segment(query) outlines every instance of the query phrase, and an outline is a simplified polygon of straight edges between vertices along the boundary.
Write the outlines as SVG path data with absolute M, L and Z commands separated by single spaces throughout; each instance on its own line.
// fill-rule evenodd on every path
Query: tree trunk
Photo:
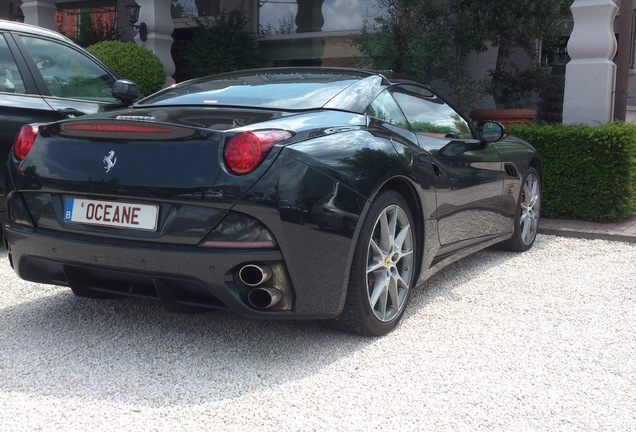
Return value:
M 499 109 L 508 108 L 509 102 L 507 95 L 503 88 L 504 83 L 502 78 L 509 68 L 509 62 L 510 44 L 506 41 L 501 40 L 499 44 L 497 54 L 497 59 L 495 69 L 493 73 L 492 80 L 493 95 L 495 106 Z

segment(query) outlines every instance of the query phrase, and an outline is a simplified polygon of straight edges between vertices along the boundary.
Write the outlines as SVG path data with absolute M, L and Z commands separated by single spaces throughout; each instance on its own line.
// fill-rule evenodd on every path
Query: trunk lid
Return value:
M 255 183 L 278 150 L 274 149 L 260 167 L 252 173 L 242 176 L 230 176 L 223 168 L 223 146 L 228 130 L 270 121 L 284 115 L 275 111 L 226 110 L 202 108 L 167 109 L 163 107 L 151 109 L 130 109 L 55 123 L 42 128 L 33 147 L 25 159 L 19 163 L 18 170 L 22 172 L 16 179 L 18 189 L 39 189 L 134 196 L 140 195 L 172 200 L 205 199 L 206 194 L 229 206 L 239 197 L 239 192 Z M 226 189 L 222 199 L 216 199 Z
M 251 173 L 240 176 L 231 175 L 223 167 L 223 146 L 226 136 L 225 130 L 236 127 L 239 122 L 261 122 L 280 115 L 276 113 L 248 114 L 241 116 L 219 112 L 213 116 L 198 110 L 175 110 L 174 116 L 163 110 L 143 110 L 132 113 L 125 111 L 55 123 L 42 127 L 33 147 L 23 160 L 13 164 L 13 183 L 37 226 L 43 228 L 87 233 L 109 237 L 140 238 L 151 241 L 197 245 L 227 213 L 230 207 L 262 176 L 280 151 L 278 147 L 273 148 L 260 166 Z M 101 219 L 123 223 L 99 225 L 65 217 L 73 211 L 73 202 L 78 206 L 90 206 Z M 146 218 L 148 211 L 152 219 L 135 228 L 134 223 Z M 136 208 L 141 212 L 137 220 Z M 207 129 L 214 125 L 218 129 Z

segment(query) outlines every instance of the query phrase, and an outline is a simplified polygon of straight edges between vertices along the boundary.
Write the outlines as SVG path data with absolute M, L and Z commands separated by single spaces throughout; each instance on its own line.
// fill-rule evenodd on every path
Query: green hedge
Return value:
M 602 222 L 609 222 L 621 220 L 636 214 L 636 125 L 617 122 L 593 127 L 582 125 L 549 125 L 537 124 L 508 126 L 509 133 L 530 142 L 540 154 L 543 166 L 543 191 L 542 216 L 548 218 L 584 220 Z
M 124 78 L 134 81 L 137 85 L 142 95 L 146 96 L 161 89 L 165 81 L 166 77 L 161 61 L 153 52 L 146 48 L 133 42 L 124 42 L 111 40 L 109 41 L 103 41 L 88 47 L 87 50 Z

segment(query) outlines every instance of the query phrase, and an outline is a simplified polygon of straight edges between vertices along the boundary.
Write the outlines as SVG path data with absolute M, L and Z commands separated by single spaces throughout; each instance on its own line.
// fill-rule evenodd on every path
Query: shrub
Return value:
M 549 218 L 576 219 L 601 222 L 609 222 L 624 219 L 636 213 L 636 125 L 616 122 L 593 127 L 582 125 L 551 125 L 537 124 L 508 126 L 510 133 L 531 143 L 540 154 L 543 166 L 543 192 L 542 215 Z
M 109 41 L 103 41 L 90 46 L 86 49 L 124 78 L 134 81 L 138 85 L 140 92 L 144 95 L 148 95 L 161 89 L 165 81 L 166 77 L 162 63 L 156 55 L 144 47 L 133 42 Z

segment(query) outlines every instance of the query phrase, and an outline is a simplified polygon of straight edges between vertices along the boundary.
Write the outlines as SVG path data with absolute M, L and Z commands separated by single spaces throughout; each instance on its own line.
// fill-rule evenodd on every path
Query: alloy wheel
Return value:
M 414 258 L 413 250 L 414 236 L 408 217 L 404 210 L 398 205 L 390 205 L 381 212 L 375 223 L 368 246 L 366 277 L 368 298 L 369 304 L 377 319 L 383 322 L 389 322 L 397 316 L 405 306 L 412 278 Z
M 536 236 L 538 228 L 540 211 L 540 185 L 538 177 L 533 172 L 526 177 L 521 195 L 520 210 L 520 220 L 519 218 L 521 240 L 527 245 L 531 244 Z

